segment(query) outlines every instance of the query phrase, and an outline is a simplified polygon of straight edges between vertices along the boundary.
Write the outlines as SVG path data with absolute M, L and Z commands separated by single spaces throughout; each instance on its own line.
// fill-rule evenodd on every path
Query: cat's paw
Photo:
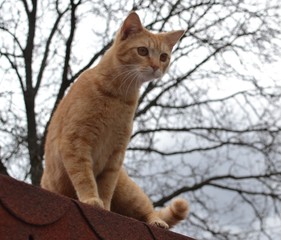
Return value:
M 166 229 L 170 228 L 169 227 L 167 223 L 160 219 L 156 219 L 151 221 L 150 220 L 149 224 L 160 228 Z
M 81 201 L 81 202 L 95 206 L 99 207 L 104 209 L 104 204 L 102 200 L 101 199 L 96 197 L 91 197 L 93 198 L 89 198 Z

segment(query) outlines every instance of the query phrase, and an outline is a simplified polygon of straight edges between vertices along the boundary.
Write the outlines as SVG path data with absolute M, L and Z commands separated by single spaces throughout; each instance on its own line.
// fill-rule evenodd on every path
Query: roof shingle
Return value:
M 80 239 L 103 240 L 192 240 L 191 238 L 166 230 L 154 227 L 142 222 L 91 206 L 69 198 L 52 193 L 40 188 L 24 183 L 0 174 L 0 240 L 54 240 L 71 239 L 76 240 Z

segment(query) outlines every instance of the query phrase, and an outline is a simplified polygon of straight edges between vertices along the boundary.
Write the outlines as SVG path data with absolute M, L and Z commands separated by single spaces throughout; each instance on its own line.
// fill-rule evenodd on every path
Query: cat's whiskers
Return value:
M 136 85 L 138 81 L 137 82 L 139 75 L 140 74 L 136 71 L 133 71 L 132 74 L 131 78 L 130 78 L 128 86 L 127 84 L 127 89 L 125 95 L 125 99 L 127 99 L 128 94 L 129 90 L 131 87 L 132 83 L 134 83 L 133 87 L 134 86 L 136 86 Z M 139 89 L 134 89 L 137 90 Z
M 112 82 L 117 81 L 121 78 L 123 79 L 123 76 L 126 75 L 126 74 L 131 72 L 131 70 L 125 70 L 127 71 L 123 71 L 119 73 L 111 80 Z
M 141 84 L 140 80 L 136 81 L 135 81 L 134 87 L 136 92 L 138 90 Z M 142 74 L 139 72 L 135 73 L 137 74 L 137 78 L 139 79 L 142 77 L 140 75 Z
M 124 84 L 125 83 L 127 79 L 130 75 L 132 71 L 131 69 L 123 70 L 123 68 L 119 67 L 120 68 L 116 68 L 117 75 L 115 75 L 113 79 L 111 81 L 112 87 L 115 87 L 111 90 L 114 91 L 118 94 L 122 93 L 121 89 Z M 121 69 L 122 71 L 119 70 Z
M 112 80 L 114 81 L 118 81 L 121 77 L 121 83 L 118 88 L 117 91 L 119 94 L 125 92 L 125 98 L 127 98 L 128 92 L 131 87 L 131 86 L 134 81 L 134 86 L 136 86 L 134 90 L 137 91 L 139 86 L 140 80 L 139 82 L 140 76 L 140 75 L 138 71 L 136 69 L 138 65 L 129 64 L 127 65 L 123 65 L 120 67 L 115 69 L 120 73 Z
M 122 93 L 122 89 L 125 85 L 126 87 L 127 82 L 129 85 L 128 81 L 130 81 L 134 77 L 135 73 L 135 71 L 133 70 L 129 70 L 131 71 L 128 71 L 124 74 L 126 74 L 122 80 L 122 81 L 118 89 L 119 92 Z
M 126 74 L 131 72 L 137 65 L 131 65 L 127 64 L 129 65 L 124 65 L 114 68 L 113 71 L 119 73 L 111 80 L 113 81 L 120 80 L 118 79 L 122 78 L 123 75 L 127 75 Z

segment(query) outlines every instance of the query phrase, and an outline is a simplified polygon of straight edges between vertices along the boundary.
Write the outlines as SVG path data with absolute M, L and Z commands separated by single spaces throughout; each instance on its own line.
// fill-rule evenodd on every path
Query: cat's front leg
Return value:
M 110 211 L 111 202 L 112 198 L 117 182 L 119 174 L 119 169 L 110 169 L 103 171 L 103 173 L 97 178 L 97 182 L 99 190 L 99 195 L 102 200 L 104 204 L 104 208 L 109 211 Z
M 104 204 L 99 195 L 96 180 L 92 168 L 91 160 L 92 159 L 80 156 L 63 154 L 63 160 L 64 166 L 66 170 L 76 192 L 78 198 L 81 202 L 100 207 L 104 209 Z
M 72 176 L 72 181 L 77 194 L 79 200 L 84 203 L 103 208 L 105 208 L 104 203 L 100 197 L 97 189 L 97 184 L 93 174 L 92 170 L 88 170 L 90 171 L 84 171 Z
M 107 165 L 103 171 L 97 178 L 97 182 L 99 193 L 99 195 L 102 200 L 104 204 L 105 209 L 110 211 L 112 197 L 115 190 L 116 186 L 119 176 L 120 169 L 121 169 L 124 157 L 124 151 L 114 151 L 110 157 L 109 157 Z
M 90 205 L 97 206 L 102 208 L 106 208 L 105 207 L 103 202 L 100 198 L 94 197 L 90 198 L 86 198 L 85 200 L 79 200 L 82 202 Z
M 71 179 L 73 183 L 75 189 L 79 200 L 84 203 L 103 208 L 105 208 L 104 203 L 101 199 L 98 193 L 97 188 L 97 184 L 93 174 L 92 170 L 88 171 L 84 171 L 73 175 Z

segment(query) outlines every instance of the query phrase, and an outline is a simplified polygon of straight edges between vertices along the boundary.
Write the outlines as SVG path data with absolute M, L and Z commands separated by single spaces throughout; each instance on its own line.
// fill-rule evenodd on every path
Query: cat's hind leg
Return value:
M 131 180 L 124 169 L 122 168 L 120 172 L 118 180 L 112 200 L 111 207 L 112 211 L 116 212 L 120 214 L 140 220 L 152 225 L 163 228 L 169 228 L 168 224 L 159 217 L 157 212 L 155 211 L 151 202 L 147 195 L 143 191 L 136 183 Z

